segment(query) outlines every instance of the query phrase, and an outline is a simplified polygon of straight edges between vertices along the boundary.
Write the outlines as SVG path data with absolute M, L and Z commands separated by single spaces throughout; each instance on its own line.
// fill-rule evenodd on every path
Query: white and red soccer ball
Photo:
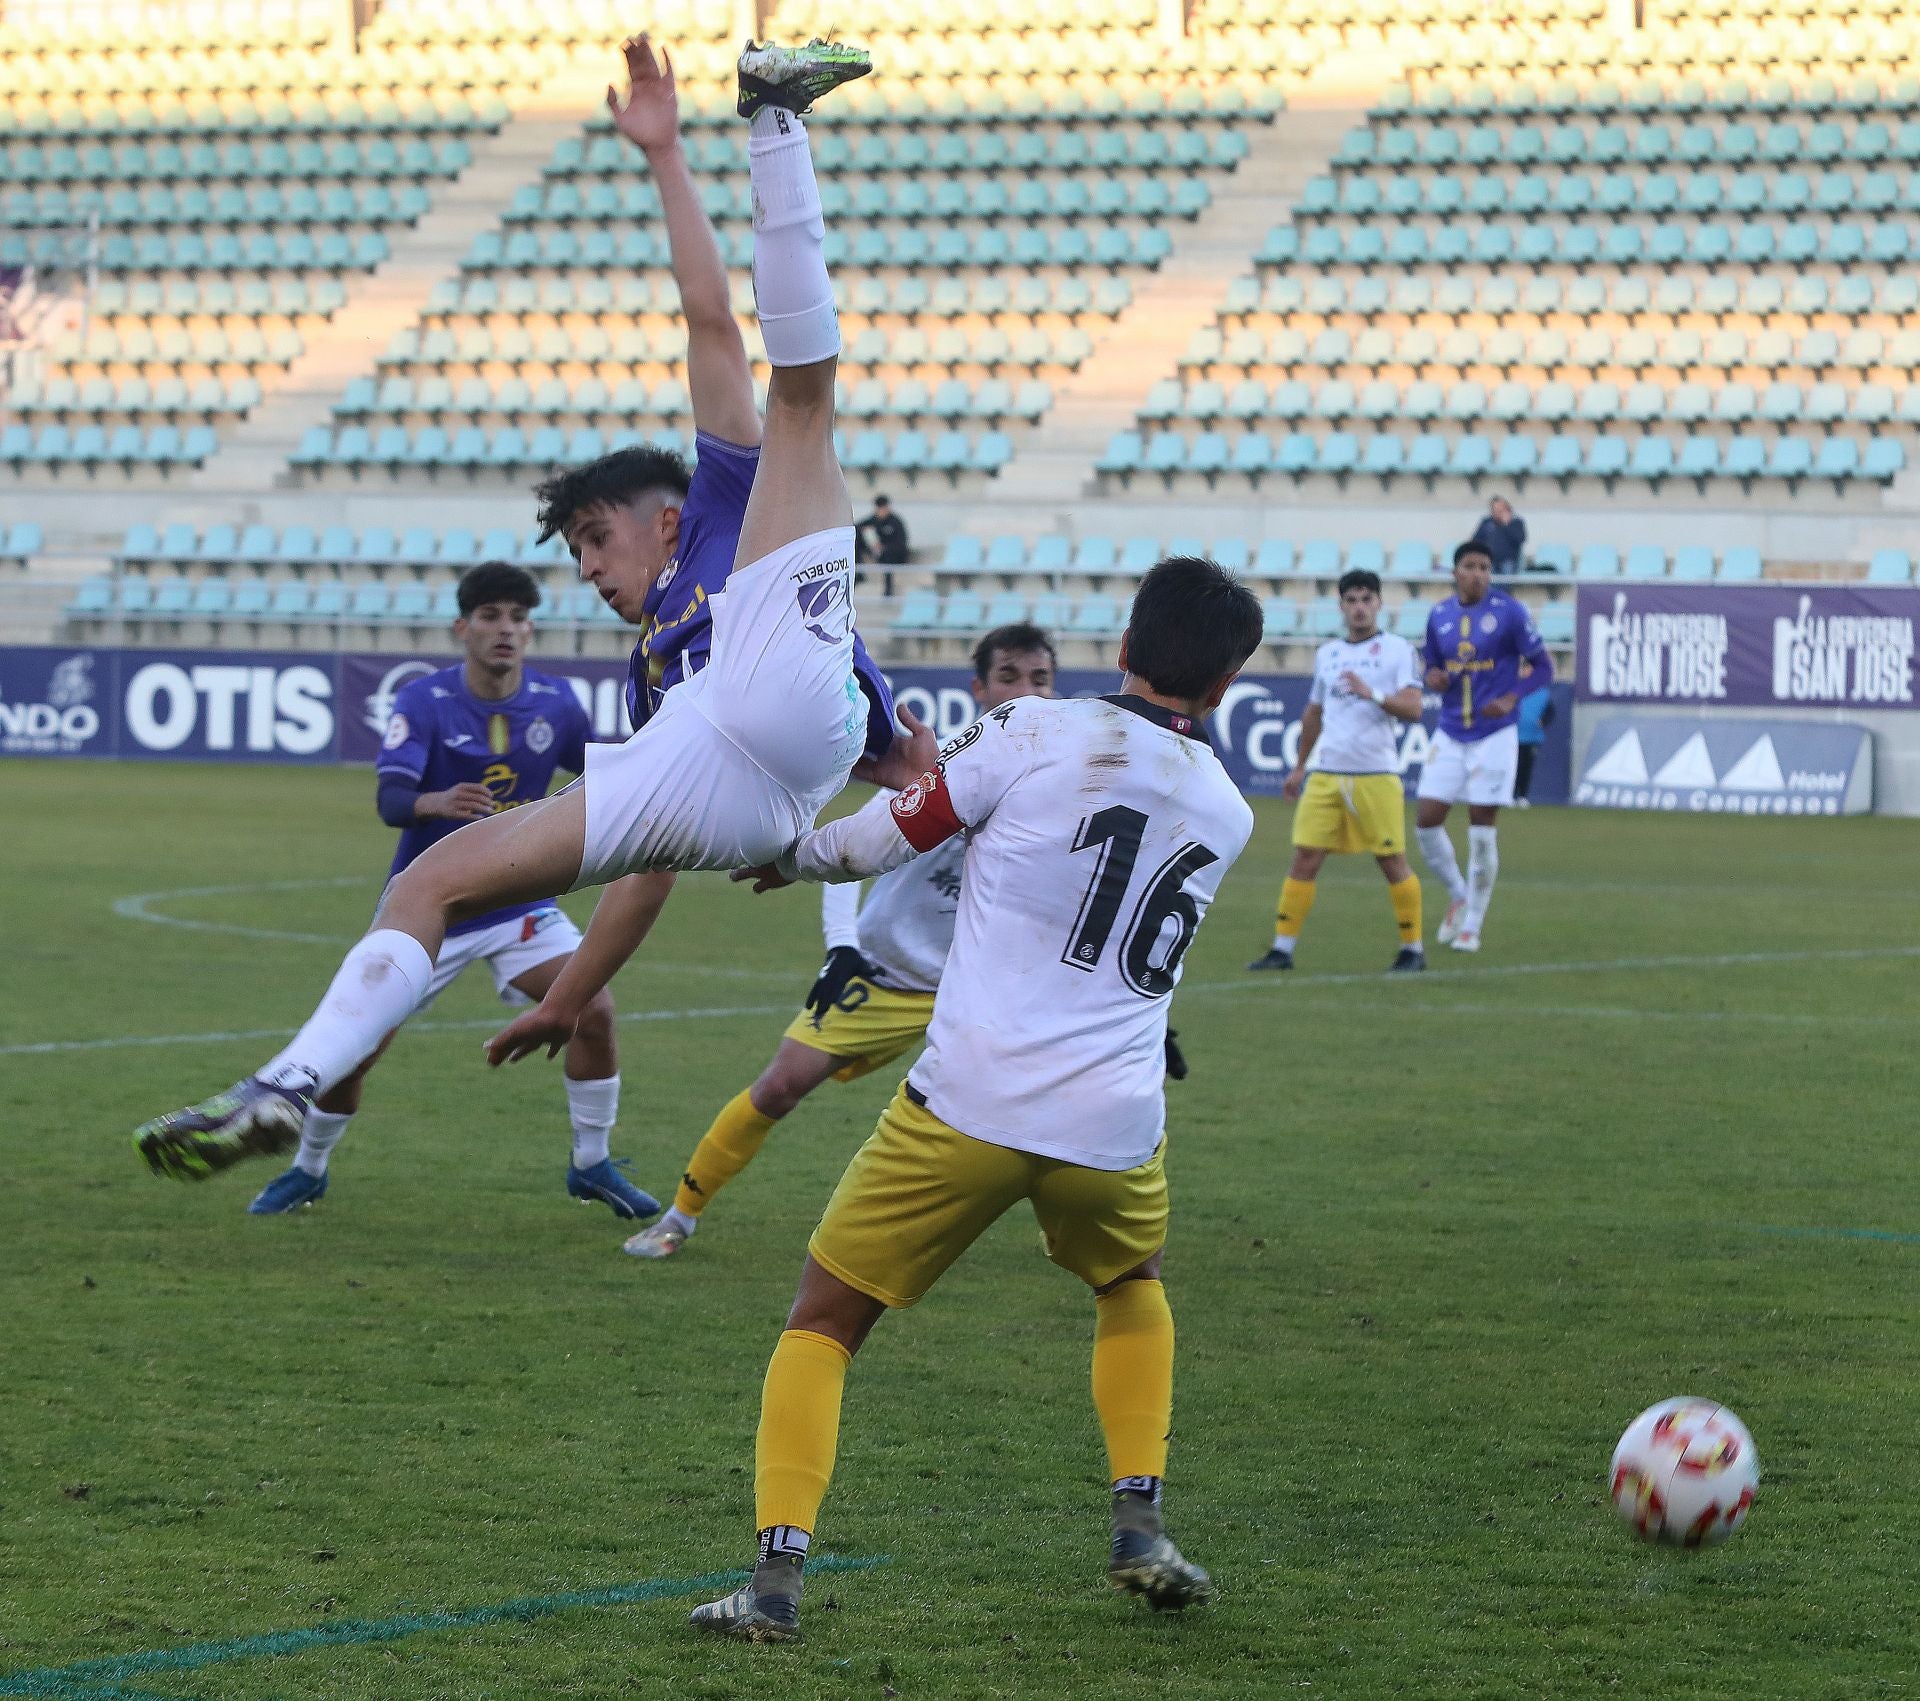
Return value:
M 1610 1472 L 1610 1494 L 1617 1512 L 1644 1540 L 1689 1547 L 1719 1544 L 1741 1527 L 1754 1500 L 1760 1476 L 1757 1455 L 1752 1436 L 1731 1410 L 1711 1400 L 1684 1396 L 1664 1400 L 1642 1412 L 1627 1428 L 1614 1451 Z

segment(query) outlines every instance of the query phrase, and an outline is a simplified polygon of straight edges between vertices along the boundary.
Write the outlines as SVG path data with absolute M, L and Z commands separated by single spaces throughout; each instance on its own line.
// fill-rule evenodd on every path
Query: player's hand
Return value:
M 1296 767 L 1287 776 L 1283 783 L 1282 796 L 1290 800 L 1298 800 L 1303 791 L 1306 772 L 1305 767 Z
M 1372 697 L 1372 686 L 1353 670 L 1347 670 L 1342 673 L 1340 682 L 1343 689 L 1353 695 L 1361 697 Z
M 487 1063 L 494 1067 L 523 1060 L 544 1048 L 549 1059 L 554 1056 L 572 1039 L 578 1020 L 577 1014 L 556 1010 L 544 1002 L 522 1014 L 485 1044 Z
M 814 1016 L 814 1024 L 817 1028 L 830 1009 L 840 1001 L 850 980 L 871 978 L 875 968 L 855 947 L 837 946 L 830 949 L 819 973 L 806 996 L 803 1009 Z
M 752 867 L 736 868 L 729 873 L 729 880 L 733 883 L 754 882 L 753 890 L 757 893 L 783 888 L 795 883 L 772 863 Z
M 1169 1028 L 1166 1036 L 1164 1052 L 1164 1070 L 1167 1078 L 1178 1081 L 1187 1078 L 1189 1069 L 1183 1053 L 1177 1044 L 1177 1032 Z
M 888 752 L 879 758 L 863 758 L 852 769 L 852 778 L 894 790 L 903 790 L 934 768 L 939 758 L 939 741 L 933 730 L 905 705 L 898 705 L 895 712 L 906 732 L 896 736 Z
M 1517 707 L 1518 695 L 1510 692 L 1490 700 L 1482 706 L 1485 717 L 1492 719 L 1501 719 L 1512 715 Z
M 495 802 L 487 787 L 477 782 L 463 782 L 445 791 L 421 794 L 416 801 L 415 809 L 416 819 L 440 819 L 466 821 L 483 818 L 495 812 Z
M 1427 689 L 1434 691 L 1444 691 L 1449 683 L 1449 674 L 1444 667 L 1433 666 L 1426 669 L 1424 676 L 1424 683 Z
M 607 105 L 617 132 L 646 152 L 673 146 L 679 136 L 676 82 L 670 59 L 664 49 L 656 56 L 647 35 L 643 32 L 622 44 L 630 86 L 624 102 L 612 85 L 607 89 Z

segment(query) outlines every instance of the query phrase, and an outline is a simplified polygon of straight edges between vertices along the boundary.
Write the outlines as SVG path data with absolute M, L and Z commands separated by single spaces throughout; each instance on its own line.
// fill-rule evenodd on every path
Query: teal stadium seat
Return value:
M 1885 548 L 1875 551 L 1869 562 L 1866 581 L 1871 584 L 1891 585 L 1911 583 L 1913 578 L 1913 564 L 1904 549 Z

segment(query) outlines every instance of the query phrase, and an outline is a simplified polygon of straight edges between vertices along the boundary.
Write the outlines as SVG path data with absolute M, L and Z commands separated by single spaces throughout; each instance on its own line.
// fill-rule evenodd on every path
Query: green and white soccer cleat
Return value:
M 1206 1604 L 1214 1592 L 1208 1573 L 1185 1559 L 1165 1533 L 1140 1529 L 1120 1529 L 1114 1533 L 1107 1574 L 1113 1587 L 1120 1592 L 1142 1596 L 1155 1611 L 1182 1611 L 1188 1606 Z
M 726 1597 L 697 1607 L 688 1618 L 691 1626 L 736 1640 L 757 1643 L 796 1643 L 804 1640 L 798 1624 L 798 1597 L 785 1595 L 756 1593 L 753 1583 L 748 1581 Z
M 771 43 L 761 45 L 749 40 L 738 59 L 738 115 L 750 119 L 764 107 L 774 107 L 803 116 L 820 97 L 840 85 L 871 73 L 871 57 L 866 50 L 816 38 L 803 46 L 784 47 Z
M 202 1102 L 149 1121 L 135 1131 L 133 1143 L 153 1173 L 183 1180 L 203 1180 L 250 1157 L 283 1154 L 296 1148 L 313 1090 L 273 1085 L 251 1077 Z

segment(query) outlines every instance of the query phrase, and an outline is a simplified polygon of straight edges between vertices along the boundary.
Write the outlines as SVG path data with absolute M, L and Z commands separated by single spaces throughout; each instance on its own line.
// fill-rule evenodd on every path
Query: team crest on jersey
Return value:
M 511 747 L 511 728 L 507 715 L 495 713 L 488 716 L 487 737 L 489 750 L 495 755 L 506 755 Z
M 395 711 L 388 721 L 382 747 L 390 751 L 396 749 L 407 741 L 410 733 L 409 724 L 404 714 Z
M 536 716 L 527 727 L 526 742 L 529 749 L 536 754 L 543 754 L 552 746 L 555 736 L 553 727 L 544 717 Z
M 670 586 L 677 573 L 679 565 L 679 559 L 677 554 L 665 567 L 656 579 L 654 589 L 663 591 Z
M 1495 631 L 1498 622 L 1495 615 L 1488 613 L 1482 617 L 1481 625 L 1483 632 L 1490 634 Z

